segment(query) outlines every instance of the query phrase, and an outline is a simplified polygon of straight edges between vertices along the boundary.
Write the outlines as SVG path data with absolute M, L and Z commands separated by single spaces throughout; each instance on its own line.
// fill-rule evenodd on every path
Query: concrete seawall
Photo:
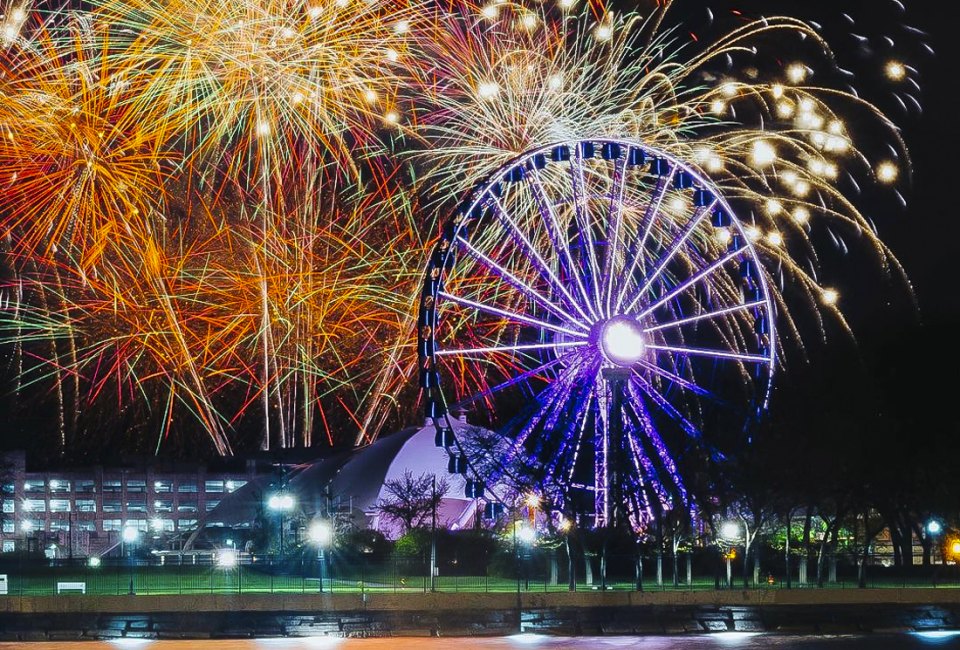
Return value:
M 236 638 L 296 636 L 457 636 L 513 634 L 522 631 L 564 635 L 681 634 L 729 631 L 831 634 L 955 629 L 960 627 L 960 589 L 807 590 L 667 592 L 591 592 L 532 594 L 499 593 L 333 594 L 198 594 L 170 596 L 76 596 L 0 597 L 0 641 L 132 638 Z
M 517 609 L 545 609 L 563 607 L 599 608 L 612 607 L 741 606 L 762 607 L 768 606 L 877 605 L 960 605 L 960 589 L 886 588 L 882 589 L 830 589 L 631 592 L 601 592 L 591 591 L 544 593 L 513 593 L 449 593 L 347 594 L 200 594 L 129 596 L 103 595 L 14 596 L 0 597 L 0 613 L 114 613 L 319 611 L 449 611 L 483 609 Z

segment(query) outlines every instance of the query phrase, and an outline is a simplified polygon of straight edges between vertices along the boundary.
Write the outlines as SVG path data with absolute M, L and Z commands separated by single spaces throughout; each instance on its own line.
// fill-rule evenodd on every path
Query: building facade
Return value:
M 203 464 L 132 464 L 120 467 L 95 467 L 58 472 L 52 471 L 38 472 L 28 471 L 24 452 L 12 452 L 2 456 L 3 468 L 0 478 L 0 552 L 35 551 L 58 557 L 80 557 L 108 555 L 119 546 L 123 529 L 132 526 L 155 548 L 175 548 L 225 497 L 258 476 L 257 464 L 251 460 L 241 471 L 209 471 Z

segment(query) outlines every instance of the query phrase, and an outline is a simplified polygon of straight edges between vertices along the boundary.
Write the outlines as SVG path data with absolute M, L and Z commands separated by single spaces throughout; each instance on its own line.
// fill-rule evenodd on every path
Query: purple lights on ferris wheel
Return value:
M 423 285 L 420 322 L 421 384 L 428 413 L 446 413 L 446 404 L 482 404 L 498 422 L 506 450 L 494 463 L 467 458 L 471 471 L 488 486 L 505 478 L 516 460 L 541 470 L 544 489 L 554 507 L 585 515 L 597 526 L 607 525 L 614 509 L 623 507 L 636 526 L 650 518 L 651 512 L 687 504 L 687 494 L 677 457 L 691 440 L 703 447 L 710 422 L 747 422 L 767 401 L 775 359 L 775 313 L 759 258 L 735 213 L 703 175 L 665 153 L 627 141 L 603 139 L 560 144 L 529 152 L 491 174 L 444 229 Z

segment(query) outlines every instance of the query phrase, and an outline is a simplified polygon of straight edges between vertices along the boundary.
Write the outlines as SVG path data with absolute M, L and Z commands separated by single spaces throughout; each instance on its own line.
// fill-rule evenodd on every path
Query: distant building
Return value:
M 285 515 L 283 524 L 293 539 L 313 518 L 335 516 L 348 519 L 353 527 L 376 529 L 392 539 L 400 535 L 399 523 L 382 517 L 377 506 L 386 496 L 385 485 L 409 472 L 413 477 L 434 476 L 446 482 L 448 489 L 440 500 L 437 513 L 438 525 L 453 530 L 473 527 L 483 513 L 478 511 L 491 496 L 491 487 L 486 488 L 485 499 L 468 493 L 466 476 L 449 471 L 449 455 L 446 449 L 436 444 L 436 429 L 432 422 L 421 427 L 410 427 L 380 439 L 364 448 L 345 450 L 320 459 L 291 466 L 284 480 L 282 491 L 292 497 L 291 510 Z M 272 477 L 262 476 L 227 498 L 202 518 L 197 532 L 188 538 L 185 547 L 189 549 L 206 537 L 205 532 L 217 534 L 222 527 L 241 529 L 250 527 L 268 499 L 277 493 L 278 488 L 270 485 Z M 451 425 L 458 438 L 480 430 L 460 418 L 451 420 Z
M 0 553 L 28 550 L 54 552 L 58 557 L 108 554 L 119 542 L 122 530 L 129 525 L 172 546 L 182 539 L 225 497 L 259 476 L 256 463 L 249 460 L 241 471 L 209 471 L 203 464 L 150 462 L 133 463 L 119 467 L 95 467 L 62 471 L 29 472 L 23 452 L 0 454 Z

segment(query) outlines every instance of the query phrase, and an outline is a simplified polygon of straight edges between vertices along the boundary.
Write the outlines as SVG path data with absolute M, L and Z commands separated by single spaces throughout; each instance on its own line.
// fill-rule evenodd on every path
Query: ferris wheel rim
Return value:
M 431 310 L 424 309 L 425 301 L 420 303 L 420 322 L 425 321 L 425 311 L 432 317 L 431 341 L 429 347 L 418 334 L 418 346 L 423 356 L 429 357 L 436 369 L 439 357 L 454 353 L 440 350 L 436 344 L 437 312 L 440 298 L 454 298 L 442 291 L 442 280 L 452 266 L 450 261 L 456 247 L 452 244 L 457 241 L 471 214 L 491 197 L 495 203 L 499 195 L 492 189 L 504 183 L 507 176 L 514 169 L 526 169 L 537 156 L 545 156 L 562 146 L 573 152 L 585 142 L 594 147 L 613 145 L 625 149 L 614 159 L 615 173 L 620 160 L 630 155 L 631 149 L 637 149 L 647 155 L 664 160 L 669 166 L 671 179 L 679 170 L 691 176 L 693 187 L 707 190 L 712 195 L 714 203 L 729 215 L 730 221 L 744 244 L 740 249 L 721 260 L 721 264 L 738 257 L 753 259 L 760 269 L 755 278 L 761 290 L 762 298 L 739 305 L 735 309 L 762 308 L 769 317 L 769 344 L 766 354 L 756 355 L 749 360 L 762 363 L 765 368 L 763 396 L 758 413 L 766 408 L 771 394 L 777 358 L 777 346 L 774 298 L 757 248 L 748 236 L 745 225 L 715 183 L 696 167 L 659 148 L 635 140 L 623 138 L 598 137 L 573 139 L 554 142 L 532 149 L 510 159 L 485 176 L 465 197 L 454 214 L 444 222 L 444 232 L 449 231 L 446 251 L 442 250 L 443 238 L 434 249 L 434 256 L 440 253 L 441 257 L 427 267 L 427 275 L 435 268 L 439 274 Z M 483 395 L 484 391 L 459 400 L 449 408 L 445 393 L 437 384 L 435 392 L 441 403 L 440 416 L 448 418 L 450 409 L 474 402 Z M 541 321 L 526 324 L 532 327 L 557 330 L 557 325 Z M 561 334 L 576 338 L 588 338 L 584 333 L 567 329 Z M 659 323 L 649 329 L 658 330 L 667 327 L 671 323 Z M 504 348 L 474 349 L 477 354 Z M 580 343 L 566 343 L 565 347 L 576 348 Z M 532 345 L 528 349 L 556 346 Z M 469 246 L 469 235 L 460 239 Z M 612 211 L 616 197 L 611 197 L 610 206 Z M 689 322 L 703 317 L 693 317 L 681 322 Z M 618 201 L 622 211 L 622 195 Z M 459 453 L 463 454 L 463 449 L 458 444 Z M 423 296 L 427 295 L 426 284 Z

